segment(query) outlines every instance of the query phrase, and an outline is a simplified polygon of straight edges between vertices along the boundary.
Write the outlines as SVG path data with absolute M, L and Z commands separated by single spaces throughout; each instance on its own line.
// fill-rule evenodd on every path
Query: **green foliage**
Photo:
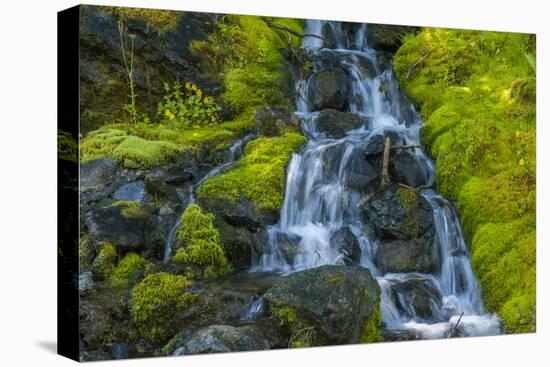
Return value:
M 61 159 L 74 162 L 78 162 L 78 144 L 75 138 L 73 138 L 71 134 L 65 131 L 58 129 L 57 140 L 57 146 L 58 158 Z
M 536 60 L 532 35 L 520 34 L 427 28 L 418 34 L 407 36 L 404 43 L 395 56 L 394 69 L 402 85 L 420 107 L 424 122 L 420 139 L 430 149 L 437 166 L 437 185 L 444 195 L 456 198 L 466 237 L 471 239 L 474 268 L 483 286 L 486 307 L 500 315 L 508 332 L 532 331 L 535 327 L 535 241 L 536 181 L 536 78 Z
M 289 348 L 304 348 L 316 345 L 320 345 L 316 339 L 317 337 L 312 327 L 308 327 L 298 316 L 296 312 L 292 307 L 280 305 L 274 305 L 271 311 L 276 320 L 287 329 L 290 335 Z
M 114 201 L 111 205 L 115 207 L 121 207 L 121 214 L 124 218 L 129 219 L 139 219 L 146 218 L 148 215 L 147 211 L 143 207 L 139 202 L 133 201 Z
M 300 148 L 305 142 L 305 137 L 293 132 L 288 132 L 281 136 L 275 137 L 261 137 L 247 144 L 245 150 L 243 158 L 238 161 L 228 170 L 209 179 L 200 186 L 197 191 L 197 198 L 214 198 L 235 203 L 242 194 L 251 201 L 258 210 L 279 210 L 283 197 L 286 166 L 293 152 Z
M 397 190 L 396 194 L 399 199 L 402 206 L 406 209 L 410 209 L 417 199 L 417 193 L 411 190 L 406 189 L 401 187 L 400 186 Z
M 109 13 L 116 15 L 120 20 L 127 20 L 136 19 L 145 21 L 149 25 L 153 27 L 160 34 L 164 33 L 176 27 L 179 20 L 184 13 L 180 11 L 176 11 L 157 9 L 136 8 L 124 7 L 102 6 L 103 9 Z
M 218 231 L 213 225 L 214 216 L 209 213 L 204 213 L 199 206 L 195 204 L 191 204 L 186 209 L 181 219 L 179 228 L 176 233 L 176 238 L 182 243 L 182 247 L 178 248 L 172 260 L 179 263 L 197 265 L 201 268 L 199 276 L 207 278 L 212 278 L 225 275 L 231 272 L 231 268 L 225 256 Z
M 115 246 L 112 244 L 107 242 L 100 246 L 99 251 L 92 264 L 92 270 L 100 277 L 105 279 L 109 278 L 111 274 L 114 269 L 117 259 L 117 254 Z
M 172 87 L 165 82 L 164 87 L 167 94 L 163 97 L 163 101 L 159 102 L 157 110 L 157 114 L 160 120 L 170 124 L 172 127 L 181 128 L 199 127 L 219 123 L 218 112 L 222 109 L 215 102 L 212 97 L 204 96 L 202 91 L 194 84 L 187 82 L 183 85 L 176 81 Z
M 292 107 L 291 89 L 283 58 L 279 49 L 288 47 L 288 34 L 269 27 L 265 18 L 255 16 L 225 15 L 217 24 L 217 29 L 204 41 L 194 41 L 190 48 L 197 54 L 204 58 L 209 66 L 211 77 L 223 82 L 225 87 L 224 99 L 231 107 L 236 114 L 243 116 L 251 114 L 255 108 L 277 105 Z M 302 26 L 302 21 L 294 19 L 270 19 L 274 23 L 278 23 L 296 31 L 300 33 Z M 298 44 L 300 40 L 295 37 L 290 37 L 293 43 Z
M 364 324 L 362 334 L 360 338 L 360 343 L 371 343 L 384 341 L 384 337 L 380 334 L 380 330 L 382 327 L 382 319 L 380 310 L 377 305 L 370 316 Z
M 148 275 L 132 289 L 131 304 L 131 313 L 133 321 L 141 335 L 145 338 L 151 341 L 156 342 L 163 341 L 176 331 L 170 329 L 170 325 L 173 321 L 174 316 L 178 313 L 185 311 L 194 299 L 194 296 L 185 290 L 192 284 L 183 276 L 177 275 L 162 272 Z
M 79 268 L 88 268 L 93 260 L 96 254 L 95 249 L 87 235 L 81 235 L 79 243 Z
M 122 258 L 112 272 L 109 279 L 111 284 L 117 287 L 127 288 L 136 283 L 145 275 L 146 271 L 151 265 L 142 256 L 135 253 L 129 253 L 123 258 Z

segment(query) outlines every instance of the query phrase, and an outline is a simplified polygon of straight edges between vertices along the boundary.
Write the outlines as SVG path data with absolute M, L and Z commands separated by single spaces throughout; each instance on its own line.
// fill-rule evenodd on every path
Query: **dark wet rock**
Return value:
M 321 69 L 327 69 L 339 67 L 344 63 L 352 64 L 356 66 L 364 77 L 368 79 L 374 77 L 376 74 L 376 67 L 372 61 L 367 57 L 353 53 L 346 54 L 329 49 L 323 49 L 314 55 L 315 62 L 319 64 Z
M 375 229 L 379 237 L 384 240 L 399 239 L 406 240 L 424 238 L 433 238 L 433 218 L 432 207 L 424 197 L 416 192 L 399 187 L 395 185 L 388 185 L 382 191 L 376 192 L 363 207 L 363 212 L 367 220 Z
M 384 144 L 385 144 L 383 135 L 373 135 L 366 144 L 364 151 L 365 156 L 367 156 L 379 154 L 383 152 L 384 148 Z
M 145 190 L 144 192 L 145 186 L 143 180 L 138 180 L 140 181 L 131 182 L 124 185 L 117 189 L 113 195 L 114 199 L 122 201 L 133 201 L 142 202 L 144 198 Z
M 320 112 L 316 122 L 317 128 L 319 132 L 323 133 L 328 137 L 338 139 L 344 137 L 348 131 L 359 128 L 366 124 L 368 121 L 366 118 L 356 114 L 348 112 L 343 112 L 333 109 L 325 109 Z
M 421 185 L 427 184 L 427 172 L 426 168 L 418 158 L 413 150 L 408 149 L 406 150 L 399 150 L 392 155 L 392 163 L 390 170 L 391 175 L 394 182 L 403 183 L 412 187 L 417 187 Z
M 116 360 L 119 359 L 125 359 L 129 357 L 129 347 L 127 343 L 114 343 L 111 347 L 111 354 L 112 358 Z
M 272 107 L 268 107 L 266 108 L 255 110 L 255 129 L 259 134 L 267 136 L 277 136 L 281 135 L 281 132 L 287 129 L 299 130 L 299 120 L 291 113 L 284 108 Z
M 286 329 L 288 339 L 297 332 L 296 328 L 311 328 L 312 336 L 312 345 L 357 343 L 361 334 L 363 326 L 378 305 L 380 292 L 378 284 L 367 269 L 359 267 L 333 266 L 322 266 L 317 268 L 294 273 L 284 277 L 279 284 L 268 290 L 264 296 L 266 303 L 266 308 L 279 325 Z M 295 314 L 295 321 L 284 317 L 290 314 Z
M 365 154 L 365 150 L 369 149 L 368 145 L 363 146 L 358 146 L 353 152 L 349 159 L 345 168 L 345 177 L 347 186 L 355 190 L 369 192 L 373 190 L 378 184 L 380 169 L 378 165 L 371 160 L 367 160 L 368 156 Z
M 343 227 L 336 231 L 330 238 L 330 244 L 337 252 L 341 254 L 343 263 L 349 266 L 354 265 L 358 265 L 360 261 L 361 255 L 361 250 L 360 245 L 358 241 L 352 232 L 349 227 Z
M 269 339 L 261 328 L 255 325 L 234 326 L 228 325 L 212 325 L 197 330 L 188 336 L 182 336 L 179 340 L 177 339 L 170 343 L 168 349 L 169 355 L 185 355 L 211 353 L 218 353 L 242 351 L 263 350 L 270 349 L 271 345 Z
M 312 75 L 309 81 L 308 86 L 309 99 L 314 110 L 320 110 L 330 108 L 342 110 L 347 106 L 350 92 L 349 86 L 350 84 L 349 77 L 344 69 L 337 67 L 336 68 L 326 69 L 318 72 Z
M 93 350 L 91 351 L 81 351 L 80 354 L 80 360 L 81 362 L 85 362 L 92 361 L 90 362 L 98 361 L 112 360 L 111 354 L 108 353 L 101 350 Z
M 395 240 L 383 241 L 378 244 L 377 252 L 375 258 L 376 265 L 382 273 L 392 273 L 413 272 L 428 273 L 437 270 L 438 258 L 436 249 L 433 238 L 429 236 L 425 236 L 420 238 L 409 240 Z
M 381 333 L 385 341 L 404 341 L 417 340 L 418 336 L 413 331 L 407 330 L 385 329 L 381 329 Z
M 391 53 L 395 53 L 402 43 L 404 36 L 410 33 L 414 33 L 418 31 L 419 27 L 391 25 L 369 23 L 367 33 L 368 44 L 375 49 L 389 52 Z
M 280 252 L 287 264 L 293 264 L 295 257 L 301 253 L 300 243 L 301 239 L 299 235 L 287 233 L 278 232 L 276 235 L 276 240 L 277 246 Z M 266 253 L 266 251 L 263 252 Z
M 81 271 L 79 275 L 79 291 L 82 292 L 86 292 L 91 290 L 93 286 L 93 275 L 92 271 L 87 270 L 89 271 Z
M 401 312 L 411 318 L 417 317 L 423 320 L 430 320 L 437 319 L 442 316 L 438 314 L 442 306 L 442 296 L 438 289 L 430 279 L 419 277 L 412 277 L 404 281 L 400 281 L 392 283 L 391 288 L 395 294 L 400 296 L 408 302 L 407 308 L 399 307 L 402 308 Z M 439 321 L 445 321 L 442 317 Z
M 110 159 L 104 158 L 93 160 L 80 165 L 80 177 L 79 181 L 80 187 L 80 191 L 86 191 L 96 189 L 101 189 L 110 184 L 115 173 L 116 169 L 116 162 Z
M 162 217 L 167 216 L 175 216 L 176 214 L 176 213 L 172 207 L 166 203 L 159 209 L 158 215 Z
M 122 252 L 142 250 L 146 250 L 152 255 L 160 251 L 163 246 L 164 239 L 159 227 L 156 224 L 155 218 L 147 214 L 143 217 L 135 218 L 126 218 L 122 216 L 120 207 L 109 206 L 109 207 L 94 208 L 87 213 L 86 218 L 86 223 L 90 238 L 95 242 L 110 242 L 122 250 Z
M 149 174 L 145 176 L 145 187 L 147 191 L 152 197 L 161 198 L 170 198 L 175 196 L 176 192 L 175 187 L 168 184 L 163 181 L 161 176 L 153 174 Z

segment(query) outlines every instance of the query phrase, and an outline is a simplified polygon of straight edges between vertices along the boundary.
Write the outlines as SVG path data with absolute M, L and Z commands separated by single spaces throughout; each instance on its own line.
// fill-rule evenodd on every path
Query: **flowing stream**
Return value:
M 186 209 L 190 204 L 195 202 L 194 192 L 199 186 L 209 178 L 225 170 L 234 162 L 242 156 L 244 147 L 256 134 L 248 134 L 243 137 L 233 142 L 229 151 L 229 159 L 224 163 L 213 168 L 209 171 L 196 182 L 190 185 L 186 194 L 182 201 L 183 203 L 183 209 L 178 218 L 170 230 L 167 237 L 165 246 L 164 257 L 165 262 L 169 260 L 174 246 L 175 236 L 182 216 Z
M 471 267 L 469 251 L 465 245 L 458 216 L 452 205 L 430 188 L 419 191 L 432 208 L 439 270 L 430 273 L 383 273 L 377 268 L 375 259 L 379 239 L 371 232 L 358 204 L 364 194 L 350 184 L 350 171 L 365 148 L 375 137 L 390 133 L 405 145 L 420 145 L 419 128 L 422 122 L 413 105 L 401 91 L 392 70 L 391 62 L 383 62 L 383 56 L 368 46 L 367 24 L 352 26 L 337 22 L 307 20 L 305 32 L 325 38 L 305 37 L 303 47 L 317 72 L 336 65 L 345 70 L 348 76 L 350 95 L 347 111 L 364 117 L 366 122 L 363 126 L 347 131 L 342 139 L 329 138 L 317 129 L 318 112 L 314 112 L 308 96 L 309 80 L 297 82 L 297 114 L 302 120 L 302 128 L 310 140 L 300 152 L 293 155 L 288 167 L 284 200 L 279 223 L 268 228 L 268 244 L 262 254 L 253 259 L 252 271 L 288 273 L 328 264 L 343 264 L 342 252 L 333 246 L 331 239 L 342 228 L 347 227 L 359 244 L 361 254 L 359 264 L 370 269 L 371 273 L 377 278 L 381 288 L 381 315 L 388 331 L 409 333 L 418 338 L 438 338 L 450 336 L 469 336 L 500 334 L 500 320 L 494 315 L 485 314 L 479 286 Z M 428 186 L 434 186 L 434 164 L 420 149 L 411 149 L 418 168 L 416 174 Z M 293 257 L 288 257 L 284 238 L 300 241 Z M 418 300 L 423 301 L 423 312 L 419 312 Z

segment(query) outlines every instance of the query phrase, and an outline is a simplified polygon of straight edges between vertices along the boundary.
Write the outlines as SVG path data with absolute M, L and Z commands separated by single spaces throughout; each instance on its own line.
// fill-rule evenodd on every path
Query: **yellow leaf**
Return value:
M 524 159 L 520 159 L 518 163 L 520 166 L 524 166 L 525 164 Z

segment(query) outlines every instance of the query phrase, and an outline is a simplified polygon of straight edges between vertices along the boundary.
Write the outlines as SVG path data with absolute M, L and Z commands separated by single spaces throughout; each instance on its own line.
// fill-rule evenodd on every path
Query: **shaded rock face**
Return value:
M 380 163 L 378 158 L 366 155 L 370 148 L 368 144 L 361 144 L 363 145 L 354 150 L 351 157 L 349 159 L 345 168 L 345 173 L 346 185 L 350 188 L 362 192 L 371 192 L 375 190 L 379 183 Z
M 296 256 L 300 254 L 300 246 L 301 236 L 294 234 L 285 233 L 277 232 L 276 235 L 276 240 L 279 250 L 287 263 L 292 264 Z M 267 249 L 262 251 L 263 253 L 267 253 Z
M 337 67 L 333 68 L 320 71 L 312 75 L 308 83 L 308 90 L 309 100 L 312 104 L 313 110 L 319 110 L 331 108 L 333 109 L 342 110 L 346 107 L 349 101 L 350 90 L 349 87 L 350 84 L 348 75 L 344 69 Z
M 218 353 L 242 351 L 263 350 L 270 349 L 271 345 L 268 339 L 260 328 L 255 325 L 234 326 L 228 325 L 212 325 L 197 330 L 190 334 L 181 336 L 180 339 L 172 343 L 168 349 L 169 355 L 185 355 L 211 353 Z
M 352 232 L 349 227 L 342 227 L 331 236 L 330 241 L 331 246 L 337 250 L 341 255 L 342 262 L 346 265 L 358 265 L 360 261 L 361 255 L 361 250 L 360 245 L 356 238 Z
M 392 165 L 390 168 L 390 173 L 394 181 L 405 184 L 412 187 L 417 187 L 428 183 L 427 168 L 417 158 L 415 153 L 410 150 L 400 150 L 392 155 Z
M 264 296 L 268 311 L 280 325 L 283 320 L 277 319 L 282 310 L 292 310 L 295 314 L 298 321 L 302 327 L 312 327 L 318 341 L 323 340 L 322 344 L 341 344 L 358 342 L 363 326 L 378 305 L 380 292 L 378 284 L 367 269 L 358 267 L 334 266 L 321 266 L 321 267 L 293 273 L 283 278 L 279 284 L 268 290 Z M 283 323 L 287 328 L 289 323 Z M 287 330 L 290 335 L 293 330 Z
M 403 37 L 410 33 L 415 33 L 419 31 L 419 27 L 390 25 L 369 23 L 367 30 L 367 41 L 371 47 L 377 50 L 386 51 L 391 53 L 395 53 L 402 43 Z
M 396 302 L 404 314 L 411 318 L 418 318 L 422 321 L 439 319 L 439 311 L 442 306 L 442 296 L 437 288 L 430 279 L 418 277 L 399 282 L 394 283 L 391 287 L 395 297 L 400 297 L 408 301 L 406 305 Z
M 212 83 L 201 72 L 202 67 L 199 57 L 191 53 L 189 46 L 192 40 L 204 40 L 215 24 L 215 14 L 184 12 L 175 28 L 162 34 L 144 21 L 131 19 L 126 22 L 129 34 L 135 35 L 135 70 L 134 74 L 138 99 L 138 108 L 153 114 L 159 101 L 165 93 L 163 86 L 164 82 L 172 83 L 176 80 L 183 81 L 192 81 L 209 94 L 217 94 L 220 90 L 219 86 Z M 120 116 L 121 105 L 127 103 L 126 94 L 119 91 L 127 89 L 116 16 L 108 13 L 100 7 L 81 6 L 80 41 L 81 128 L 83 132 L 96 128 L 106 121 L 111 121 Z
M 95 242 L 100 242 L 104 241 L 113 243 L 124 252 L 146 250 L 151 254 L 155 254 L 161 251 L 164 241 L 163 235 L 155 224 L 153 217 L 147 215 L 142 218 L 126 218 L 122 216 L 120 207 L 107 207 L 93 209 L 88 212 L 86 216 L 86 223 L 89 233 L 90 238 Z
M 359 128 L 365 125 L 369 121 L 365 118 L 356 114 L 348 112 L 342 112 L 335 109 L 325 109 L 320 112 L 316 122 L 318 132 L 324 133 L 327 137 L 332 138 L 339 139 L 344 137 L 348 131 Z
M 266 108 L 255 110 L 255 128 L 257 133 L 266 136 L 279 136 L 285 129 L 299 130 L 299 120 L 291 113 L 284 108 L 272 107 L 268 107 Z

